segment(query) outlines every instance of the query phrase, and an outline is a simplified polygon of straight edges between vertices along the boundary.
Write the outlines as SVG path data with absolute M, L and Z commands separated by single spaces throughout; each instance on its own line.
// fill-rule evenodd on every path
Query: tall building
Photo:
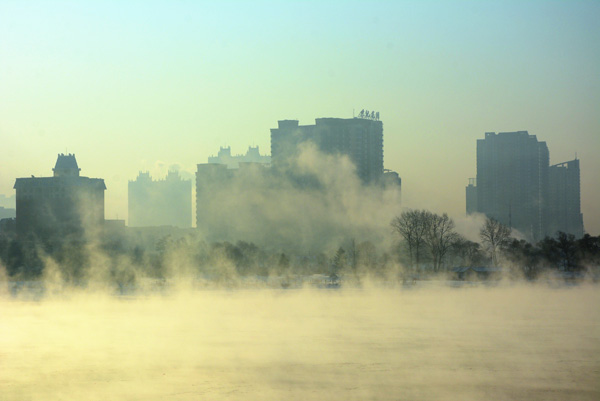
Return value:
M 228 166 L 228 168 L 233 169 L 238 168 L 240 163 L 259 163 L 267 165 L 271 163 L 271 156 L 261 155 L 258 146 L 254 147 L 250 146 L 245 155 L 231 155 L 231 148 L 229 147 L 221 147 L 217 156 L 210 156 L 208 159 L 208 163 L 220 164 L 224 164 Z
M 477 203 L 477 188 L 475 183 L 476 179 L 471 177 L 469 180 L 469 184 L 466 188 L 466 214 L 469 215 L 478 212 Z
M 288 241 L 292 231 L 305 229 L 305 225 L 299 223 L 313 201 L 317 203 L 322 202 L 321 207 L 337 207 L 330 200 L 329 191 L 336 191 L 336 187 L 328 188 L 328 181 L 337 171 L 337 166 L 327 163 L 331 171 L 317 171 L 312 168 L 308 174 L 301 168 L 295 170 L 295 160 L 305 142 L 312 142 L 321 154 L 346 156 L 356 167 L 356 171 L 363 184 L 376 184 L 368 188 L 386 195 L 386 199 L 400 202 L 401 179 L 396 172 L 383 169 L 383 126 L 376 113 L 367 115 L 363 112 L 359 118 L 348 119 L 330 118 L 319 118 L 314 125 L 300 126 L 297 120 L 280 120 L 277 128 L 271 129 L 271 164 L 266 164 L 260 159 L 247 162 L 237 161 L 238 167 L 227 161 L 234 159 L 229 148 L 221 148 L 218 157 L 210 157 L 207 163 L 197 165 L 196 180 L 196 226 L 212 240 L 234 240 L 271 241 L 273 235 L 283 242 Z M 282 203 L 277 207 L 273 207 L 272 201 Z M 339 168 L 340 177 L 346 177 L 345 173 Z M 258 156 L 258 148 L 250 148 L 249 153 L 255 149 Z M 282 236 L 276 232 L 286 232 Z M 306 202 L 296 201 L 303 198 Z
M 546 204 L 548 185 L 549 152 L 545 142 L 539 142 L 535 135 L 529 135 L 526 130 L 516 132 L 486 132 L 484 139 L 477 140 L 477 211 L 519 231 L 530 239 L 536 241 L 541 240 L 546 234 Z
M 549 167 L 548 213 L 548 234 L 553 236 L 560 231 L 571 234 L 578 238 L 583 237 L 583 217 L 581 213 L 580 202 L 580 172 L 579 159 L 557 164 Z
M 140 172 L 135 181 L 128 181 L 128 218 L 130 227 L 171 226 L 183 228 L 191 228 L 192 221 L 191 180 L 182 179 L 177 171 L 169 171 L 164 180 L 153 180 L 148 172 Z
M 106 187 L 103 179 L 82 177 L 74 154 L 59 154 L 53 172 L 53 177 L 45 177 L 17 178 L 14 187 L 16 191 L 16 230 L 19 235 L 31 233 L 43 239 L 55 235 L 78 235 L 101 228 L 104 221 L 104 192 Z
M 539 142 L 535 135 L 529 135 L 526 130 L 516 132 L 486 133 L 484 139 L 477 140 L 477 186 L 472 179 L 466 189 L 467 213 L 479 212 L 517 230 L 531 241 L 538 241 L 547 236 L 555 236 L 559 230 L 579 237 L 583 236 L 583 220 L 580 208 L 580 183 L 579 160 L 572 161 L 549 166 L 549 151 L 545 142 Z
M 272 164 L 275 169 L 285 169 L 290 167 L 290 162 L 297 153 L 300 144 L 307 141 L 313 142 L 321 152 L 329 154 L 338 154 L 347 155 L 356 167 L 358 176 L 366 183 L 374 182 L 380 179 L 383 173 L 383 127 L 382 122 L 374 118 L 354 118 L 350 119 L 332 118 L 317 118 L 315 125 L 300 126 L 297 120 L 286 120 L 278 121 L 278 128 L 271 129 L 271 154 Z

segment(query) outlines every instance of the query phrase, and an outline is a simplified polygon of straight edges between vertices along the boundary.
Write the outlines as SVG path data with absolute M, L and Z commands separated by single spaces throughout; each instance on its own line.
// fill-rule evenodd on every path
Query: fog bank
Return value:
M 88 293 L 59 294 L 38 303 L 0 296 L 0 393 L 3 400 L 51 400 L 68 399 L 91 400 L 200 400 L 326 400 L 452 399 L 473 400 L 591 400 L 600 398 L 600 308 L 600 292 L 596 286 L 586 286 L 553 288 L 522 285 L 468 288 L 431 287 L 348 290 L 187 290 L 167 295 L 116 297 Z

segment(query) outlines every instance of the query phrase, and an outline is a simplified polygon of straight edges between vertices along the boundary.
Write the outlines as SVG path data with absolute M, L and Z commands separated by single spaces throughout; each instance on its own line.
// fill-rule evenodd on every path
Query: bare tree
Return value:
M 497 267 L 500 250 L 508 244 L 510 239 L 511 229 L 494 219 L 489 217 L 487 217 L 483 227 L 480 229 L 480 237 L 484 246 L 491 258 L 493 267 Z
M 459 238 L 457 233 L 454 231 L 455 225 L 452 219 L 445 213 L 441 216 L 427 211 L 426 220 L 425 244 L 429 247 L 432 258 L 434 271 L 438 272 L 443 264 L 444 258 L 455 242 Z
M 451 253 L 459 264 L 463 266 L 477 266 L 481 265 L 482 261 L 485 257 L 482 251 L 479 243 L 468 240 L 464 236 L 458 235 L 458 238 L 454 242 L 452 246 Z
M 401 213 L 401 215 L 394 218 L 391 223 L 394 232 L 400 235 L 408 247 L 411 264 L 415 260 L 415 265 L 418 270 L 419 266 L 421 253 L 424 244 L 425 236 L 427 229 L 427 217 L 430 212 L 423 210 L 408 210 Z

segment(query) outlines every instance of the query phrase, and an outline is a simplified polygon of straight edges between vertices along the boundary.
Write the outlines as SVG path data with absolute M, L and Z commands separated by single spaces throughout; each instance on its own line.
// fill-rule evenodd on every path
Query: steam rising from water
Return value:
M 85 293 L 73 293 L 35 302 L 0 296 L 0 395 L 2 400 L 108 400 L 221 400 L 291 400 L 488 399 L 591 400 L 600 398 L 600 293 L 597 287 L 585 285 L 573 288 L 551 288 L 540 286 L 502 286 L 491 288 L 462 288 L 434 287 L 349 290 L 188 290 L 168 295 L 122 297 Z
M 217 180 L 207 180 L 204 196 L 199 194 L 198 229 L 210 241 L 248 241 L 269 249 L 280 248 L 289 251 L 318 253 L 336 250 L 341 244 L 353 238 L 359 241 L 370 241 L 383 247 L 391 246 L 390 222 L 395 215 L 401 212 L 400 197 L 400 187 L 396 185 L 383 185 L 379 183 L 363 184 L 357 175 L 355 166 L 347 156 L 327 154 L 319 151 L 314 144 L 307 142 L 298 146 L 298 154 L 290 158 L 291 169 L 285 173 L 273 173 L 269 170 L 250 166 L 240 171 L 224 185 Z

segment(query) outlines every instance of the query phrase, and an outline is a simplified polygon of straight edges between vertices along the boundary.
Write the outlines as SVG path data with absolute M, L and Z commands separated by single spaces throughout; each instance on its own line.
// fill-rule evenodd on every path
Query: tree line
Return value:
M 496 268 L 502 267 L 522 274 L 526 277 L 532 279 L 536 277 L 543 271 L 552 269 L 574 273 L 600 266 L 600 236 L 593 237 L 587 234 L 577 240 L 572 234 L 558 232 L 555 237 L 547 237 L 537 243 L 533 243 L 513 237 L 512 229 L 492 218 L 487 217 L 479 231 L 479 242 L 470 241 L 455 231 L 455 222 L 445 214 L 440 215 L 426 210 L 406 210 L 391 221 L 392 229 L 399 239 L 398 256 L 405 266 L 414 271 L 427 270 L 438 273 L 451 267 L 464 266 L 475 267 L 484 266 Z
M 207 242 L 194 232 L 182 236 L 162 235 L 152 244 L 141 244 L 126 235 L 122 237 L 107 236 L 95 241 L 87 241 L 81 237 L 51 238 L 42 240 L 31 236 L 20 238 L 0 234 L 0 275 L 14 281 L 42 280 L 49 267 L 56 268 L 62 281 L 69 284 L 86 286 L 90 279 L 98 279 L 120 288 L 134 286 L 139 279 L 146 278 L 162 280 L 177 277 L 195 277 L 218 283 L 230 283 L 252 277 L 279 277 L 283 280 L 290 280 L 295 276 L 307 276 L 318 275 L 335 280 L 343 276 L 348 281 L 358 280 L 368 274 L 386 278 L 389 271 L 397 271 L 397 264 L 392 252 L 383 251 L 370 242 L 350 239 L 336 250 L 307 254 L 287 249 L 267 249 L 246 241 L 228 242 Z
M 49 265 L 58 270 L 63 281 L 75 284 L 86 283 L 93 268 L 101 266 L 103 280 L 122 286 L 132 285 L 141 277 L 164 279 L 182 274 L 221 282 L 251 276 L 274 276 L 283 277 L 320 275 L 347 282 L 359 282 L 367 276 L 388 280 L 404 277 L 406 273 L 419 272 L 444 273 L 455 267 L 478 267 L 485 266 L 508 269 L 533 280 L 543 271 L 553 270 L 576 273 L 600 266 L 600 236 L 594 237 L 587 234 L 578 240 L 571 234 L 560 233 L 534 244 L 514 237 L 510 229 L 494 219 L 487 218 L 479 230 L 479 241 L 471 241 L 458 233 L 453 220 L 446 214 L 441 215 L 425 210 L 406 210 L 390 222 L 396 241 L 392 247 L 352 238 L 346 239 L 337 249 L 305 254 L 288 249 L 267 249 L 247 241 L 207 243 L 194 232 L 178 237 L 164 235 L 151 244 L 141 244 L 126 235 L 121 237 L 107 236 L 91 243 L 80 237 L 52 238 L 41 240 L 31 236 L 24 238 L 0 234 L 0 274 L 11 280 L 37 280 L 42 278 Z

